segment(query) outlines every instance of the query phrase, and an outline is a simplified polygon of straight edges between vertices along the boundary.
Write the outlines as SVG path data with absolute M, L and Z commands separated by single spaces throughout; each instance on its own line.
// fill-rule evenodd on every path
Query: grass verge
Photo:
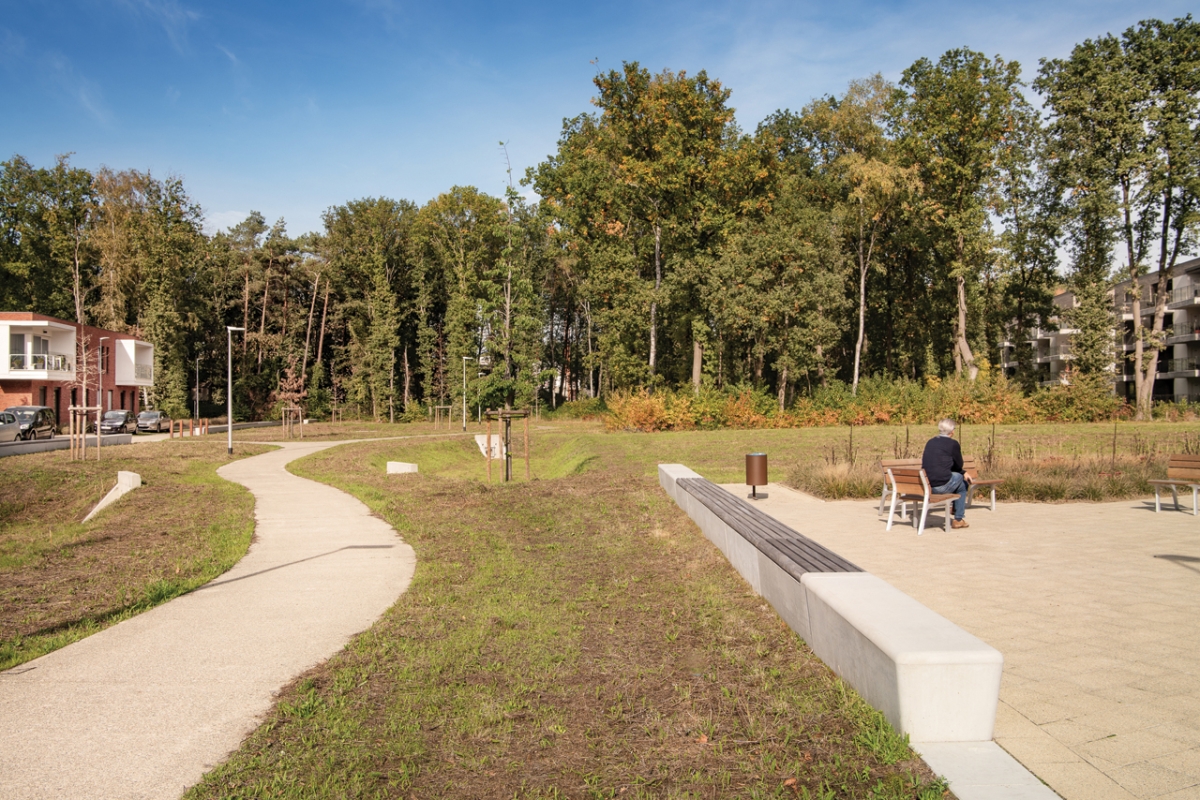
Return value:
M 229 461 L 222 442 L 177 441 L 104 448 L 102 461 L 70 462 L 66 450 L 0 458 L 0 484 L 5 488 L 0 503 L 0 670 L 29 661 L 198 587 L 230 568 L 246 553 L 254 530 L 253 497 L 242 487 L 217 477 L 216 468 Z M 140 473 L 145 484 L 85 524 L 80 521 L 114 484 L 118 469 Z M 264 452 L 268 447 L 237 445 L 233 459 Z
M 266 721 L 229 760 L 208 775 L 187 797 L 590 798 L 690 797 L 939 799 L 950 795 L 890 727 L 824 666 L 743 581 L 656 485 L 647 436 L 598 435 L 570 425 L 535 438 L 534 482 L 483 483 L 484 462 L 470 439 L 362 443 L 322 452 L 292 464 L 293 472 L 346 489 L 394 526 L 417 551 L 417 571 L 410 589 L 370 630 L 354 638 L 344 650 L 285 689 Z M 415 461 L 422 473 L 388 477 L 382 470 L 386 460 Z

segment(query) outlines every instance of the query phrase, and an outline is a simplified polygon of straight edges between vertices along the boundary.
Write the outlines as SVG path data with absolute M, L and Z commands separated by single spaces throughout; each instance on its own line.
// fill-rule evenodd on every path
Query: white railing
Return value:
M 44 353 L 36 353 L 31 355 L 21 354 L 10 354 L 9 370 L 35 370 L 69 372 L 73 371 L 72 361 L 70 357 L 62 354 Z

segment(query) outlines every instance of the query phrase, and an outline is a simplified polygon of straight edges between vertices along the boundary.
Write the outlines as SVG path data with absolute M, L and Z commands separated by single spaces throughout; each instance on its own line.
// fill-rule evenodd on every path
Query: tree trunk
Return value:
M 661 227 L 656 223 L 654 227 L 655 243 L 654 257 L 655 273 L 654 293 L 650 309 L 650 338 L 649 367 L 651 379 L 656 375 L 657 353 L 657 306 L 658 294 L 661 284 Z
M 319 285 L 320 273 L 318 272 L 314 284 L 313 295 L 310 304 L 310 310 L 307 321 L 306 332 L 304 356 L 302 364 L 301 387 L 302 389 L 306 387 L 306 371 L 310 349 L 310 345 L 311 331 L 315 309 L 315 304 L 316 298 L 319 292 Z
M 268 266 L 264 280 L 264 289 L 260 319 L 260 326 L 257 359 L 258 367 L 261 368 L 263 357 L 263 338 L 265 334 L 265 321 L 267 317 L 267 308 L 269 300 L 269 280 L 270 274 Z
M 249 289 L 250 281 L 249 266 L 247 263 L 244 275 L 243 321 L 242 327 L 244 332 L 249 330 Z M 247 347 L 247 336 L 242 335 L 242 343 L 243 357 L 245 356 Z
M 694 394 L 698 395 L 701 387 L 702 377 L 703 348 L 698 338 L 694 334 L 693 347 L 692 370 L 692 381 L 694 390 Z
M 786 390 L 788 382 L 788 376 L 789 372 L 786 366 L 783 369 L 778 382 L 778 403 L 780 412 L 785 411 L 786 397 Z
M 327 280 L 321 321 L 319 338 L 318 339 L 317 362 L 322 361 L 323 349 L 323 343 L 325 332 L 330 286 L 330 282 Z M 331 371 L 331 386 L 332 384 L 332 369 Z
M 865 328 L 865 300 L 867 271 L 860 244 L 859 253 L 859 267 L 860 275 L 858 321 L 858 334 L 856 342 L 852 384 L 852 395 L 856 396 L 859 379 L 861 358 Z
M 411 373 L 408 354 L 408 349 L 405 345 L 404 352 L 404 371 L 403 404 L 404 411 L 407 412 L 410 402 Z
M 975 366 L 974 358 L 967 339 L 967 304 L 965 282 L 965 277 L 960 276 L 956 279 L 957 289 L 957 298 L 956 341 L 954 351 L 956 374 L 962 375 L 963 366 L 967 368 L 969 380 L 975 380 L 979 369 Z

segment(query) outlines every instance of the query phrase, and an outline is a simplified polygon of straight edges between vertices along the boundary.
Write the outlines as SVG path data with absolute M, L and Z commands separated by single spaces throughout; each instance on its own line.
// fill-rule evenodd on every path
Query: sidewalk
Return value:
M 889 533 L 878 513 L 878 500 L 825 502 L 772 483 L 757 507 L 885 580 L 1000 650 L 1006 658 L 994 739 L 1066 800 L 1157 798 L 1200 800 L 1200 519 L 1174 510 L 1154 514 L 1152 501 L 1056 504 L 1000 503 L 995 514 L 980 506 L 968 510 L 969 529 L 944 532 L 940 514 L 933 513 L 922 537 L 906 523 L 897 523 Z M 738 497 L 747 495 L 747 486 L 727 485 Z
M 271 707 L 276 691 L 297 675 L 335 654 L 354 634 L 370 626 L 408 588 L 416 565 L 412 549 L 359 501 L 338 490 L 286 473 L 286 462 L 341 443 L 283 443 L 280 449 L 223 466 L 218 474 L 249 487 L 256 497 L 256 537 L 247 555 L 234 568 L 202 588 L 39 659 L 0 674 L 0 798 L 176 798 L 234 750 Z

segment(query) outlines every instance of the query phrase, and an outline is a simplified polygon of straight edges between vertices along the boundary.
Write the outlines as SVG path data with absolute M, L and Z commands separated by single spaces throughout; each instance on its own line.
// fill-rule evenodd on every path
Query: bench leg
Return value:
M 951 530 L 952 507 L 952 501 L 948 500 L 945 505 L 944 524 L 944 529 L 947 533 Z
M 928 511 L 929 504 L 923 502 L 921 505 L 921 511 L 920 520 L 918 528 L 918 536 L 922 535 L 924 529 Z M 913 521 L 916 522 L 917 515 L 916 514 L 916 508 L 914 507 Z
M 991 487 L 991 511 L 995 513 L 996 507 L 996 488 L 994 485 Z
M 1193 516 L 1200 516 L 1200 486 L 1194 485 L 1192 486 L 1193 494 Z
M 1161 509 L 1160 488 L 1157 486 L 1155 486 L 1155 512 L 1160 513 Z
M 895 513 L 895 508 L 897 500 L 897 496 L 895 492 L 893 492 L 890 508 L 888 514 L 888 518 L 887 525 L 885 530 L 890 531 L 892 527 Z
M 887 485 L 886 476 L 880 502 L 879 509 L 879 514 L 882 515 L 889 490 Z
M 1172 484 L 1171 488 L 1174 505 L 1176 510 L 1180 510 L 1177 487 Z

